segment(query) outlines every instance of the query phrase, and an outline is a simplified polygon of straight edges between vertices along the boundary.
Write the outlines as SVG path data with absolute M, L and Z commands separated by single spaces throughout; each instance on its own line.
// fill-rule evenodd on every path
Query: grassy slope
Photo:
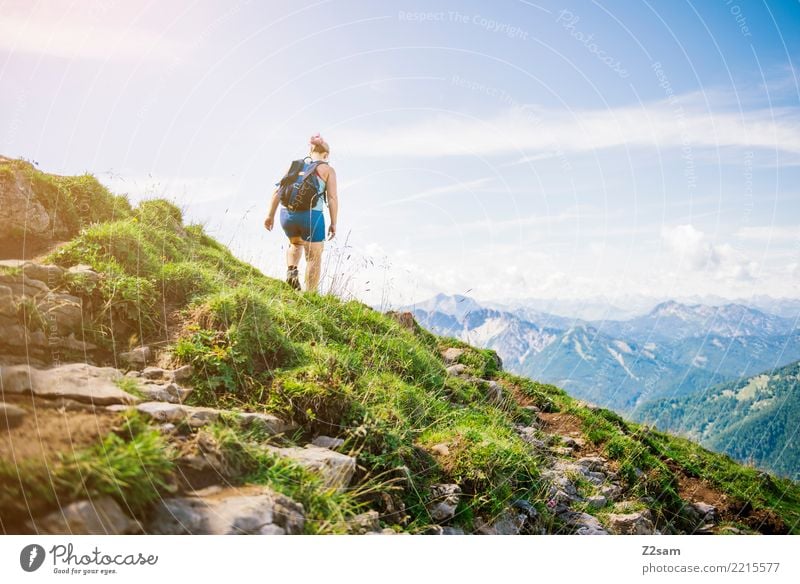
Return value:
M 271 411 L 299 422 L 307 438 L 318 432 L 343 437 L 349 450 L 358 454 L 360 469 L 355 490 L 342 496 L 326 491 L 305 472 L 267 456 L 257 446 L 264 438 L 222 425 L 211 430 L 239 467 L 241 481 L 266 483 L 301 500 L 309 511 L 309 531 L 341 531 L 342 519 L 367 506 L 386 508 L 386 497 L 404 502 L 410 531 L 422 530 L 431 522 L 425 507 L 433 482 L 458 482 L 466 492 L 455 522 L 469 528 L 477 516 L 491 517 L 516 499 L 530 499 L 546 518 L 548 514 L 538 476 L 543 463 L 514 432 L 514 424 L 529 424 L 534 414 L 520 404 L 535 405 L 544 411 L 561 411 L 578 417 L 589 443 L 616 462 L 632 494 L 646 497 L 657 514 L 668 520 L 678 515 L 682 503 L 677 495 L 678 473 L 704 479 L 733 496 L 745 498 L 756 508 L 774 509 L 794 533 L 800 531 L 800 489 L 797 484 L 771 478 L 689 442 L 628 423 L 607 410 L 589 410 L 560 389 L 499 371 L 493 353 L 404 326 L 359 302 L 294 291 L 239 260 L 196 225 L 183 226 L 181 211 L 165 200 L 142 201 L 135 209 L 87 178 L 84 196 L 95 197 L 109 212 L 78 221 L 84 227 L 45 259 L 64 267 L 85 262 L 104 275 L 99 285 L 69 278 L 63 287 L 82 298 L 91 315 L 86 324 L 86 338 L 101 347 L 100 353 L 112 364 L 114 354 L 140 342 L 167 345 L 177 361 L 195 365 L 193 404 L 254 411 Z M 77 454 L 90 480 L 81 482 L 90 492 L 108 492 L 143 505 L 168 488 L 162 480 L 144 482 L 146 492 L 131 493 L 135 480 L 120 480 L 129 461 L 122 455 L 114 463 L 120 474 L 87 463 L 95 450 Z M 460 360 L 477 377 L 496 380 L 505 388 L 503 400 L 493 401 L 486 383 L 473 383 L 447 375 L 439 351 L 452 345 L 467 348 Z M 155 435 L 135 419 L 135 431 L 117 432 L 116 451 L 125 452 L 124 444 L 147 442 L 147 451 L 161 451 L 163 459 L 148 462 L 157 478 L 167 472 L 174 454 L 167 447 L 154 448 Z M 39 480 L 33 472 L 21 487 L 35 492 Z M 0 478 L 19 480 L 14 469 L 2 467 Z M 105 476 L 117 489 L 99 480 L 92 483 L 92 472 Z M 65 459 L 63 473 L 68 476 L 76 461 Z M 432 447 L 447 443 L 446 455 Z M 52 181 L 46 174 L 36 180 Z

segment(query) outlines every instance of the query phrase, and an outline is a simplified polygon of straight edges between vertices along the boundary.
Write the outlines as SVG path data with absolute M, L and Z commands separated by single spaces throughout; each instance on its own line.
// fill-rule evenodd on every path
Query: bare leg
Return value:
M 298 266 L 298 265 L 303 254 L 303 250 L 305 246 L 305 242 L 299 237 L 290 238 L 290 244 L 287 250 L 287 266 Z
M 321 261 L 324 244 L 324 242 L 311 242 L 306 244 L 305 251 L 306 262 L 305 285 L 306 290 L 317 292 L 320 278 L 321 268 Z

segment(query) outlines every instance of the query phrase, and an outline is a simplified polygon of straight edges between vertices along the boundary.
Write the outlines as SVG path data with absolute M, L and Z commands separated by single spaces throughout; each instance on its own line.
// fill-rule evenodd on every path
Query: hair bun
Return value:
M 324 144 L 324 141 L 322 137 L 321 137 L 319 133 L 316 134 L 311 136 L 310 140 L 310 144 L 315 145 L 320 145 Z

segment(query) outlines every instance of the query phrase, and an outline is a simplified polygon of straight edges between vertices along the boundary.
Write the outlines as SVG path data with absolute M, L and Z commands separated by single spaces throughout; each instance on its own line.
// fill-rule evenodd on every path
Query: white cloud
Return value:
M 701 271 L 707 273 L 720 280 L 748 281 L 754 279 L 758 265 L 728 243 L 717 244 L 711 241 L 705 233 L 689 224 L 667 227 L 662 227 L 662 239 L 678 260 L 680 267 L 692 271 Z
M 600 110 L 542 110 L 538 119 L 532 119 L 517 109 L 511 108 L 491 118 L 472 118 L 456 113 L 449 115 L 440 113 L 415 123 L 382 128 L 378 131 L 353 128 L 340 130 L 339 140 L 352 144 L 360 156 L 407 156 L 434 157 L 443 156 L 521 154 L 519 161 L 539 160 L 543 152 L 548 156 L 622 146 L 722 148 L 729 147 L 764 148 L 792 153 L 800 153 L 800 116 L 796 109 L 759 109 L 742 112 L 706 110 L 697 95 L 693 94 L 673 102 L 659 101 L 640 107 L 630 106 Z

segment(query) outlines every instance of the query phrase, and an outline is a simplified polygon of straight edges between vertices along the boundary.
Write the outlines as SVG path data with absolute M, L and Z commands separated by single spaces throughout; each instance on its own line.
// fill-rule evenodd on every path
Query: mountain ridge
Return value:
M 0 210 L 14 209 L 12 225 L 20 225 L 33 207 L 40 241 L 35 258 L 19 247 L 6 222 L 0 228 L 0 336 L 0 407 L 5 425 L 0 433 L 0 529 L 6 533 L 292 534 L 297 533 L 533 534 L 800 533 L 800 485 L 740 464 L 686 440 L 623 419 L 611 411 L 579 401 L 560 388 L 506 372 L 497 353 L 425 331 L 408 312 L 381 313 L 358 301 L 297 291 L 240 260 L 196 224 L 185 224 L 182 211 L 166 199 L 148 199 L 133 206 L 125 197 L 114 197 L 91 177 L 54 177 L 22 161 L 0 162 Z M 53 240 L 53 226 L 65 207 L 71 212 Z

